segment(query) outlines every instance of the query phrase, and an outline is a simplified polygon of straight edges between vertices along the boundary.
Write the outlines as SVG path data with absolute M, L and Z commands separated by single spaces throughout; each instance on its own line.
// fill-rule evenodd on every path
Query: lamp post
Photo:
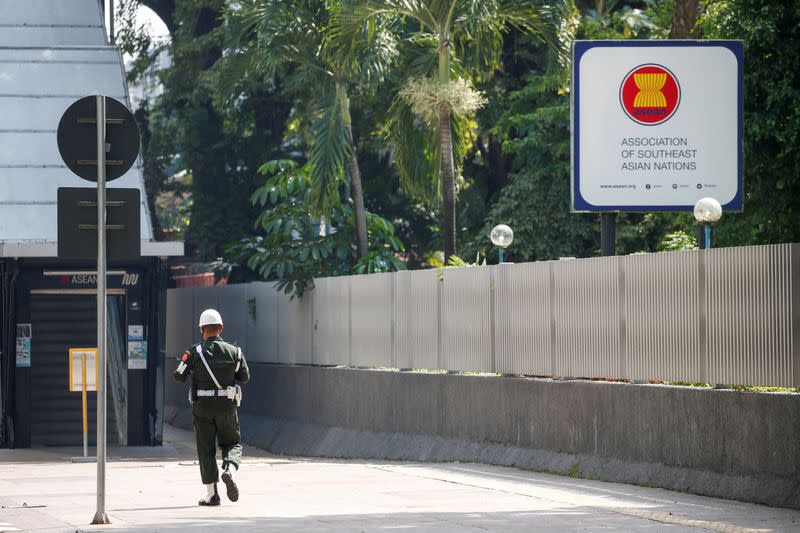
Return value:
M 694 207 L 694 215 L 696 220 L 704 227 L 705 241 L 705 248 L 710 249 L 712 245 L 712 225 L 719 221 L 722 215 L 722 208 L 719 202 L 713 198 L 707 197 L 697 201 Z
M 490 235 L 491 242 L 498 247 L 499 257 L 499 262 L 501 265 L 504 261 L 504 254 L 505 248 L 509 246 L 513 241 L 514 234 L 511 228 L 504 224 L 499 224 L 492 229 Z

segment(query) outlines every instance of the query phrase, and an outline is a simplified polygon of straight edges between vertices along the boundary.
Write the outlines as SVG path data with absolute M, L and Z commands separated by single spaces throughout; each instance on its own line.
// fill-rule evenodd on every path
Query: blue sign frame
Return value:
M 572 178 L 571 182 L 572 198 L 572 212 L 614 212 L 618 211 L 637 212 L 668 211 L 693 211 L 693 205 L 652 205 L 648 206 L 610 205 L 599 206 L 591 204 L 582 197 L 580 186 L 580 147 L 579 143 L 580 121 L 580 62 L 584 54 L 593 48 L 604 47 L 723 47 L 731 51 L 737 59 L 738 96 L 738 119 L 737 152 L 738 181 L 736 194 L 730 202 L 722 206 L 724 211 L 741 212 L 743 208 L 743 153 L 742 149 L 743 129 L 743 49 L 741 41 L 729 40 L 617 40 L 600 40 L 596 41 L 575 41 L 573 56 L 571 102 Z

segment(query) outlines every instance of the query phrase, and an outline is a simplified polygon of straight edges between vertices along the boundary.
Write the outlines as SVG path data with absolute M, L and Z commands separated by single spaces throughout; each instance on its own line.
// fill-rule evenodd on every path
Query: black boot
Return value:
M 223 472 L 221 478 L 224 483 L 225 483 L 227 492 L 227 496 L 231 502 L 236 502 L 239 498 L 239 491 L 237 486 L 233 478 L 233 473 L 237 470 L 235 466 L 229 463 L 227 467 Z
M 220 497 L 217 490 L 217 483 L 206 485 L 208 495 L 197 503 L 201 506 L 219 506 L 221 503 Z

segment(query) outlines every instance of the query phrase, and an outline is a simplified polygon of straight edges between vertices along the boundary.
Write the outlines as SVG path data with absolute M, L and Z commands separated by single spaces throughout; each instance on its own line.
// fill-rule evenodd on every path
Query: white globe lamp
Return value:
M 499 248 L 499 262 L 501 265 L 504 261 L 504 250 L 513 242 L 514 234 L 512 229 L 508 226 L 504 224 L 498 224 L 491 230 L 490 237 L 492 243 Z
M 705 239 L 705 249 L 711 249 L 711 227 L 718 222 L 722 215 L 722 208 L 719 202 L 715 198 L 706 197 L 697 201 L 694 206 L 694 215 L 696 220 L 704 227 Z

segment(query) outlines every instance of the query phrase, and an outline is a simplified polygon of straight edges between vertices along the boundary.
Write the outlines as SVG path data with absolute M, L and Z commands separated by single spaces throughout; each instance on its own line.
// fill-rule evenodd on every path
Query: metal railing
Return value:
M 168 292 L 167 352 L 172 357 L 197 340 L 196 319 L 204 308 L 219 308 L 226 322 L 225 338 L 243 345 L 249 360 L 276 363 L 379 367 L 548 376 L 559 378 L 605 378 L 638 381 L 671 381 L 787 387 L 800 387 L 800 244 L 776 245 L 557 261 L 317 279 L 313 291 L 294 301 L 274 290 L 271 282 L 208 288 L 173 289 Z

